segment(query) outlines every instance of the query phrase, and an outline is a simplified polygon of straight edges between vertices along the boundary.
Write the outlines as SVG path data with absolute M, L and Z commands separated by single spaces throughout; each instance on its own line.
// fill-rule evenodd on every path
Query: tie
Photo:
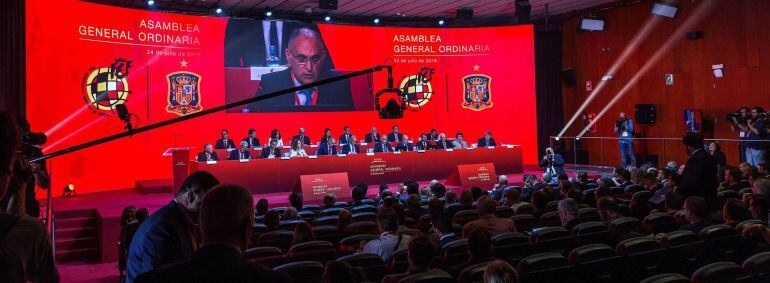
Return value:
M 206 153 L 206 160 L 209 161 L 211 160 L 210 155 L 209 153 Z
M 310 105 L 314 105 L 312 99 L 313 91 L 314 93 L 313 89 L 304 89 L 297 92 L 300 97 L 300 99 L 301 105 L 305 106 Z
M 386 152 L 385 144 L 383 142 L 382 147 L 382 152 Z
M 238 159 L 244 159 L 244 155 L 242 151 L 240 151 L 239 154 L 240 154 L 240 158 Z

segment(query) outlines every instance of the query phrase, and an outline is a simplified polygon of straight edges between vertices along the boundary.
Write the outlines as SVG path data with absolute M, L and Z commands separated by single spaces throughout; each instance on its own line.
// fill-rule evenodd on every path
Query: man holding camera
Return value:
M 750 109 L 744 106 L 735 111 L 728 114 L 726 119 L 729 124 L 730 122 L 731 132 L 739 132 L 739 139 L 744 140 L 749 134 L 740 127 L 742 126 L 746 126 L 749 116 Z M 739 144 L 739 160 L 744 163 L 745 160 L 745 145 L 742 140 Z
M 565 163 L 565 161 L 561 154 L 555 153 L 552 147 L 546 147 L 546 155 L 541 159 L 540 166 L 545 168 L 544 177 L 547 173 L 547 175 L 555 176 L 559 174 L 564 173 L 563 167 Z
M 758 106 L 751 109 L 750 115 L 745 125 L 738 125 L 742 131 L 746 132 L 745 153 L 746 162 L 754 166 L 756 166 L 765 162 L 765 151 L 766 143 L 762 141 L 766 135 L 766 119 L 764 109 Z
M 615 124 L 614 132 L 619 133 L 619 148 L 621 157 L 622 167 L 624 168 L 630 165 L 636 166 L 636 160 L 633 147 L 633 135 L 634 129 L 632 120 L 627 118 L 625 112 L 620 112 L 619 117 Z M 630 164 L 627 163 L 628 157 L 630 157 Z

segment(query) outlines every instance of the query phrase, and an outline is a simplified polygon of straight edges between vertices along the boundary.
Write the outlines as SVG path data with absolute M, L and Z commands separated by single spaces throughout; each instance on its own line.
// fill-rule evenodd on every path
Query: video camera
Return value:
M 738 124 L 744 124 L 747 122 L 748 118 L 741 115 L 741 109 L 743 108 L 740 108 L 736 110 L 727 114 L 725 119 L 728 123 L 732 122 L 734 118 L 737 120 Z

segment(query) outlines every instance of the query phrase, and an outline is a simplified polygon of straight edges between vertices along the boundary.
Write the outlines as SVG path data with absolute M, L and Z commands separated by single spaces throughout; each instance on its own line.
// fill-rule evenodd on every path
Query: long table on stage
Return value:
M 522 151 L 520 146 L 499 146 L 492 148 L 456 149 L 452 151 L 442 150 L 429 150 L 424 152 L 380 153 L 369 155 L 362 153 L 342 157 L 334 155 L 312 158 L 268 159 L 253 159 L 243 163 L 238 160 L 222 160 L 212 164 L 193 161 L 189 162 L 189 171 L 204 170 L 210 172 L 223 183 L 237 184 L 248 188 L 251 193 L 256 194 L 280 192 L 290 192 L 298 188 L 299 177 L 303 175 L 348 172 L 350 185 L 354 185 L 362 182 L 368 184 L 399 183 L 408 179 L 417 181 L 447 178 L 460 164 L 493 163 L 497 174 L 523 173 Z M 225 152 L 218 153 L 220 159 L 226 159 Z M 252 155 L 258 158 L 260 151 L 254 150 Z

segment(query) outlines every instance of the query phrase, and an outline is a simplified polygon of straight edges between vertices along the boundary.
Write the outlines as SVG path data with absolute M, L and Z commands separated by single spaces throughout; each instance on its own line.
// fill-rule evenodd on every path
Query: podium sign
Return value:
M 481 163 L 479 164 L 469 164 L 457 165 L 457 169 L 453 172 L 447 180 L 447 183 L 453 185 L 460 185 L 462 189 L 469 189 L 473 187 L 479 187 L 486 190 L 492 188 L 497 182 L 497 177 L 495 171 L 494 163 Z
M 190 148 L 170 148 L 163 154 L 167 156 L 169 152 L 172 158 L 172 184 L 171 193 L 175 196 L 185 179 L 189 174 Z
M 323 200 L 324 196 L 331 193 L 339 197 L 346 197 L 350 195 L 351 191 L 347 172 L 340 173 L 317 174 L 307 175 L 300 175 L 301 192 L 302 192 L 304 201 L 310 201 Z

